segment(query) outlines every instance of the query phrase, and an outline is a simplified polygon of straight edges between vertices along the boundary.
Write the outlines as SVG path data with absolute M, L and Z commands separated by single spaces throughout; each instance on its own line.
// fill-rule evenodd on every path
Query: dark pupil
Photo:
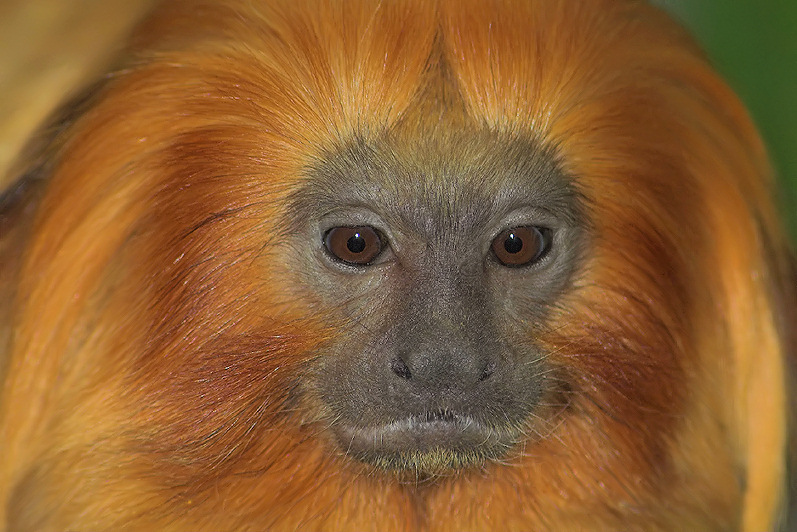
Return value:
M 364 251 L 366 246 L 366 242 L 364 238 L 357 232 L 347 240 L 347 247 L 350 252 L 355 253 L 360 253 Z
M 507 252 L 513 254 L 519 253 L 523 247 L 523 240 L 512 232 L 506 239 L 504 243 L 504 247 Z

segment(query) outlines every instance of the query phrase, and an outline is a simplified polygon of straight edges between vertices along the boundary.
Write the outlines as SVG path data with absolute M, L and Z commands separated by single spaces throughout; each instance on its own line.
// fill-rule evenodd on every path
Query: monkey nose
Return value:
M 497 362 L 470 347 L 445 344 L 427 345 L 411 350 L 404 350 L 389 360 L 390 371 L 416 394 L 433 394 L 448 391 L 465 391 L 481 382 L 488 380 L 496 372 Z
M 408 381 L 413 379 L 413 372 L 401 356 L 397 356 L 390 360 L 390 366 L 393 373 L 403 379 Z M 489 361 L 483 366 L 479 375 L 477 381 L 481 382 L 489 378 L 494 372 L 497 364 L 493 361 Z M 422 361 L 426 363 L 415 364 L 416 368 L 416 373 L 419 369 L 422 380 L 424 376 L 424 369 L 430 366 L 427 360 Z M 426 373 L 427 377 L 431 371 Z
M 411 380 L 412 374 L 409 368 L 405 362 L 399 355 L 390 360 L 390 366 L 393 372 L 398 376 L 405 380 Z

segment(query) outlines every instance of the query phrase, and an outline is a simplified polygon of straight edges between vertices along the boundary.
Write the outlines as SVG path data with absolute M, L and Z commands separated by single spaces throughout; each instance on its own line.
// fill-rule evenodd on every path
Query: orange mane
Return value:
M 140 25 L 118 66 L 64 119 L 18 189 L 34 208 L 0 211 L 0 227 L 15 227 L 0 242 L 0 294 L 11 294 L 2 370 L 0 494 L 9 530 L 99 529 L 604 530 L 772 530 L 784 497 L 787 426 L 784 311 L 792 303 L 787 281 L 787 246 L 770 198 L 772 185 L 765 150 L 745 110 L 684 33 L 657 9 L 632 1 L 539 1 L 177 0 L 163 4 Z M 392 130 L 411 136 L 416 117 L 435 124 L 434 108 L 458 118 L 449 126 L 532 140 L 551 153 L 583 201 L 590 239 L 584 265 L 540 340 L 570 384 L 566 413 L 550 420 L 505 462 L 415 487 L 352 465 L 332 448 L 315 402 L 294 399 L 294 390 L 312 369 L 315 353 L 343 324 L 331 322 L 285 259 L 284 218 L 290 196 L 309 178 L 307 168 L 353 138 L 376 139 Z M 430 83 L 453 97 L 441 104 Z

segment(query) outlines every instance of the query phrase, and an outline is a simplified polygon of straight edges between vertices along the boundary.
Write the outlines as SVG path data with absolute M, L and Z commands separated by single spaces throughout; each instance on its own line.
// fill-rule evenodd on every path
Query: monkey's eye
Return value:
M 530 264 L 539 260 L 547 253 L 551 243 L 551 233 L 550 229 L 532 226 L 526 226 L 508 229 L 499 234 L 492 243 L 492 250 L 501 264 L 508 267 L 518 267 Z
M 353 227 L 333 227 L 324 234 L 324 243 L 328 251 L 336 258 L 345 263 L 356 265 L 368 265 L 381 253 L 383 245 L 379 233 L 373 228 L 369 226 L 357 226 Z

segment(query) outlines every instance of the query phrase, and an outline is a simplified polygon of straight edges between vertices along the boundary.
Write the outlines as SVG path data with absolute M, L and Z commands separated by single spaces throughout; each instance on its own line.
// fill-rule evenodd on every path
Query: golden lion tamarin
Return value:
M 638 1 L 476 0 L 170 0 L 155 8 L 134 31 L 129 46 L 108 74 L 62 108 L 27 151 L 18 178 L 0 199 L 0 446 L 0 516 L 7 530 L 452 530 L 770 530 L 787 525 L 788 333 L 794 310 L 788 249 L 770 198 L 770 173 L 764 149 L 744 109 L 682 30 L 657 9 Z

